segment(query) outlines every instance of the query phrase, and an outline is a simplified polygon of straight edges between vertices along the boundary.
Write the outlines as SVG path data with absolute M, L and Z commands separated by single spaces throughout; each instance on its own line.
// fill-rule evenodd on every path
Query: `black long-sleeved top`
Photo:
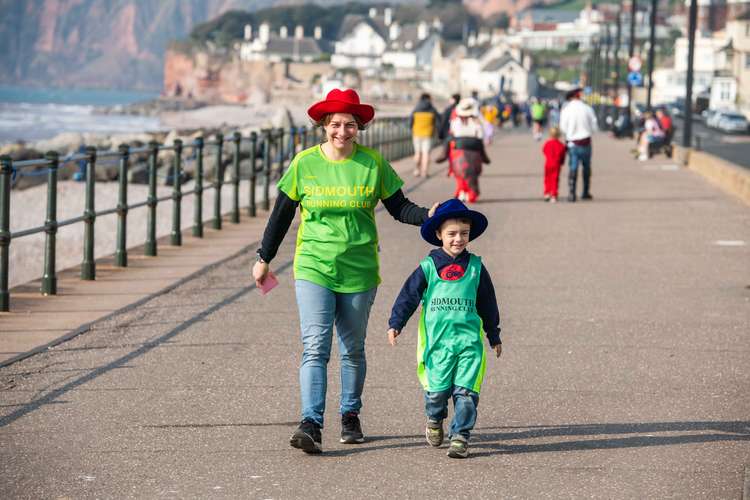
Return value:
M 404 284 L 393 306 L 388 326 L 400 332 L 416 310 L 427 287 L 427 280 L 420 265 L 408 278 Z M 477 292 L 476 304 L 477 312 L 482 321 L 485 332 L 490 345 L 494 346 L 501 343 L 500 335 L 499 312 L 494 287 L 487 269 L 482 265 Z M 441 248 L 432 251 L 429 255 L 433 260 L 439 275 L 446 267 L 451 266 L 450 271 L 457 277 L 462 276 L 469 264 L 470 254 L 466 249 L 454 259 Z M 458 270 L 459 275 L 455 275 Z
M 290 226 L 295 216 L 299 202 L 291 199 L 285 193 L 280 191 L 277 198 L 263 236 L 261 247 L 258 253 L 265 262 L 270 262 L 276 256 L 278 249 Z M 404 196 L 403 191 L 400 189 L 392 195 L 382 201 L 386 209 L 393 218 L 403 223 L 420 226 L 427 217 L 428 210 L 413 203 Z

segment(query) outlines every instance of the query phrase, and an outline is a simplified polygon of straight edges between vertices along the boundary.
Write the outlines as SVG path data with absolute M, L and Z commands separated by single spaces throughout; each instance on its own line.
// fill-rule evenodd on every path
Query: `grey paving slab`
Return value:
M 743 498 L 750 450 L 750 247 L 719 247 L 716 240 L 750 240 L 748 209 L 688 171 L 661 168 L 662 160 L 641 164 L 628 160 L 627 145 L 599 137 L 595 143 L 594 203 L 542 204 L 540 146 L 525 135 L 508 135 L 491 146 L 493 161 L 482 180 L 482 201 L 476 206 L 490 217 L 490 230 L 470 247 L 483 256 L 496 284 L 503 320 L 504 358 L 489 359 L 469 461 L 454 461 L 424 443 L 421 393 L 415 374 L 416 330 L 412 320 L 396 349 L 386 345 L 386 318 L 402 282 L 429 249 L 412 228 L 395 223 L 384 211 L 378 214 L 383 275 L 368 330 L 368 373 L 362 418 L 368 441 L 359 447 L 338 444 L 338 364 L 335 347 L 328 374 L 329 386 L 323 456 L 311 457 L 290 448 L 287 441 L 299 418 L 297 370 L 301 354 L 290 264 L 294 237 L 288 236 L 275 262 L 281 285 L 265 298 L 250 286 L 250 255 L 241 255 L 133 309 L 98 322 L 84 335 L 0 370 L 0 488 L 9 498 L 341 498 L 345 497 L 456 498 Z M 451 180 L 437 174 L 408 194 L 423 205 L 452 194 Z

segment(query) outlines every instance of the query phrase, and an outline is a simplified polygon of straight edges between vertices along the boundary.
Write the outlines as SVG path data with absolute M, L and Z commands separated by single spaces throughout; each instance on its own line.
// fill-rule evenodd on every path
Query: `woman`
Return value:
M 664 132 L 661 128 L 659 123 L 651 111 L 647 111 L 644 115 L 644 130 L 639 139 L 639 155 L 638 159 L 641 161 L 647 161 L 649 158 L 649 145 L 653 143 L 658 143 L 663 141 L 665 136 Z
M 482 170 L 482 163 L 489 163 L 483 140 L 484 136 L 483 126 L 479 116 L 479 106 L 474 98 L 465 98 L 460 101 L 456 108 L 457 118 L 451 122 L 450 131 L 451 138 L 449 152 L 454 175 L 456 180 L 456 190 L 453 196 L 463 201 L 476 202 L 479 192 L 478 178 Z
M 361 103 L 356 91 L 334 89 L 321 101 L 308 108 L 309 117 L 325 131 L 326 142 L 297 153 L 279 183 L 279 194 L 264 234 L 257 261 L 252 270 L 256 285 L 261 286 L 269 271 L 269 264 L 274 257 L 300 205 L 302 222 L 298 231 L 294 264 L 295 290 L 299 312 L 303 351 L 300 373 L 302 422 L 290 438 L 290 445 L 309 453 L 322 453 L 321 433 L 326 395 L 327 367 L 335 323 L 338 336 L 341 370 L 341 393 L 340 412 L 342 416 L 341 442 L 351 444 L 365 442 L 358 416 L 366 371 L 365 337 L 369 314 L 380 279 L 378 273 L 378 242 L 374 210 L 381 199 L 389 213 L 400 222 L 419 226 L 428 216 L 428 211 L 405 198 L 401 189 L 403 182 L 385 159 L 376 151 L 356 143 L 357 135 L 374 116 L 374 107 Z M 434 213 L 437 203 L 429 212 Z

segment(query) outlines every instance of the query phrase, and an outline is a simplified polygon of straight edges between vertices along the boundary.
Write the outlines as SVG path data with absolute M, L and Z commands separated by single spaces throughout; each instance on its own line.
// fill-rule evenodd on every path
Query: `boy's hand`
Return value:
M 496 358 L 500 358 L 502 353 L 502 344 L 498 344 L 494 346 L 493 345 L 493 350 L 494 350 L 496 354 Z
M 398 343 L 396 338 L 400 335 L 400 332 L 392 328 L 390 328 L 387 333 L 388 333 L 388 340 L 390 344 L 390 345 L 394 346 Z

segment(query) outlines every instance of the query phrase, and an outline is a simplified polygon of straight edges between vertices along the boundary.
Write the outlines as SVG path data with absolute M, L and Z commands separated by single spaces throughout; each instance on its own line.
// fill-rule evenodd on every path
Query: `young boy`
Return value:
M 565 161 L 566 151 L 565 145 L 559 140 L 560 134 L 560 130 L 556 127 L 551 127 L 549 131 L 549 138 L 544 144 L 542 150 L 545 157 L 544 174 L 544 200 L 553 203 L 557 202 L 560 170 Z
M 440 205 L 433 216 L 425 221 L 421 228 L 421 235 L 428 242 L 439 247 L 431 252 L 406 281 L 393 307 L 389 324 L 388 337 L 391 345 L 396 345 L 396 338 L 421 302 L 422 308 L 419 326 L 418 359 L 418 377 L 425 391 L 426 437 L 430 445 L 438 447 L 443 443 L 443 420 L 448 416 L 448 400 L 453 396 L 454 414 L 449 433 L 450 445 L 448 456 L 452 458 L 466 458 L 468 454 L 468 440 L 476 420 L 478 399 L 485 368 L 485 355 L 481 332 L 482 328 L 498 358 L 502 352 L 499 323 L 499 313 L 492 281 L 480 258 L 465 250 L 468 242 L 480 236 L 488 226 L 487 218 L 477 211 L 469 210 L 460 200 L 452 199 Z

